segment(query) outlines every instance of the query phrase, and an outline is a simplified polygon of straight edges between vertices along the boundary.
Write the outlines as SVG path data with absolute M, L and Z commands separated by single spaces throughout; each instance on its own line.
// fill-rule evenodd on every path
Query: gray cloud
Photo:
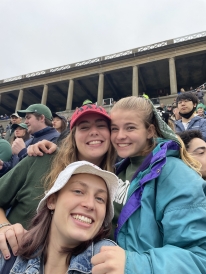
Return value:
M 0 0 L 0 20 L 1 32 L 0 55 L 0 79 L 8 78 L 10 77 L 72 63 L 129 49 L 138 47 L 165 40 L 198 32 L 205 30 L 204 18 L 205 18 L 206 0 L 192 0 L 188 1 L 170 0 L 147 0 L 143 1 L 135 0 L 43 0 L 20 0 L 16 1 L 8 0 Z

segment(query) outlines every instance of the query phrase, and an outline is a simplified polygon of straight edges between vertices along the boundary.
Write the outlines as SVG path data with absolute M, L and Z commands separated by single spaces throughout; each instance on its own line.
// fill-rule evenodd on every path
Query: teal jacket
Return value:
M 182 274 L 190 274 L 206 273 L 206 199 L 205 195 L 206 183 L 197 173 L 186 165 L 179 158 L 179 152 L 178 145 L 172 141 L 166 142 L 162 140 L 160 142 L 150 155 L 146 158 L 132 180 L 130 186 L 128 193 L 127 201 L 123 208 L 118 221 L 118 226 L 116 230 L 116 240 L 118 245 L 126 250 L 126 259 L 125 274 L 171 274 L 175 273 Z M 117 173 L 121 172 L 127 162 L 126 158 L 117 169 Z

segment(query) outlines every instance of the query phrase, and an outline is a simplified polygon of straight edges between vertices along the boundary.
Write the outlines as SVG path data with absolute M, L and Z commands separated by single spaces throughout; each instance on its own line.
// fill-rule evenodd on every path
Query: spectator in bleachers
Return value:
M 197 115 L 203 118 L 206 118 L 205 113 L 205 105 L 201 103 L 197 105 L 196 111 Z
M 199 116 L 195 116 L 195 111 L 198 104 L 198 100 L 196 95 L 191 92 L 186 92 L 178 95 L 176 102 L 177 100 L 177 105 L 181 119 L 175 122 L 175 130 L 176 132 L 180 132 L 191 129 L 196 129 L 200 130 L 202 134 L 205 141 L 206 141 L 206 120 L 202 118 Z
M 17 114 L 25 118 L 25 123 L 28 128 L 28 132 L 33 136 L 25 143 L 22 138 L 18 138 L 13 142 L 12 146 L 12 150 L 13 156 L 10 162 L 6 162 L 0 161 L 0 174 L 3 175 L 15 166 L 20 161 L 27 156 L 27 148 L 28 146 L 44 139 L 51 141 L 56 141 L 60 134 L 52 127 L 52 114 L 49 108 L 42 104 L 34 104 L 29 106 L 26 110 L 19 110 Z
M 202 90 L 199 89 L 201 88 L 197 88 L 196 95 L 200 103 L 204 104 L 204 98 L 203 100 L 204 94 Z
M 92 101 L 91 101 L 88 99 L 86 99 L 82 104 L 82 106 L 89 104 L 93 104 Z
M 11 128 L 12 125 L 15 124 L 20 124 L 22 119 L 19 115 L 18 113 L 14 113 L 10 116 L 10 120 L 11 124 L 9 129 L 7 131 L 5 136 L 5 140 L 6 140 L 10 143 L 14 136 L 14 129 Z
M 28 128 L 26 124 L 25 123 L 22 123 L 18 124 L 14 124 L 12 125 L 12 129 L 14 129 L 14 135 L 13 139 L 11 143 L 12 144 L 15 139 L 18 138 L 22 138 L 24 141 L 25 142 L 31 138 L 30 134 L 28 132 Z
M 62 133 L 67 127 L 67 121 L 65 117 L 56 113 L 52 113 L 53 119 L 52 121 L 53 127 L 54 128 L 60 133 Z
M 179 132 L 178 134 L 184 142 L 186 149 L 190 154 L 193 157 L 198 161 L 200 162 L 202 166 L 200 171 L 202 175 L 203 179 L 205 179 L 206 181 L 206 144 L 200 131 L 198 130 L 187 130 L 189 131 Z
M 1 136 L 2 139 L 5 139 L 6 131 L 4 131 Z
M 1 136 L 4 131 L 4 128 L 1 124 L 0 127 L 0 134 Z

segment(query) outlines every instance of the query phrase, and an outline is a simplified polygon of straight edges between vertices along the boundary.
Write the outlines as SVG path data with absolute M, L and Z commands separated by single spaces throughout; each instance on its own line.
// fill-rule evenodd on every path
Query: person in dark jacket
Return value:
M 0 161 L 0 175 L 3 175 L 11 169 L 25 157 L 27 156 L 27 147 L 40 141 L 44 139 L 48 140 L 53 142 L 56 141 L 60 134 L 52 127 L 52 114 L 49 108 L 42 104 L 34 104 L 29 106 L 26 110 L 21 110 L 17 111 L 18 115 L 24 117 L 25 115 L 25 123 L 28 128 L 28 133 L 32 135 L 30 139 L 25 142 L 22 138 L 18 138 L 13 142 L 12 147 L 13 158 L 8 162 Z
M 198 100 L 196 96 L 191 92 L 186 92 L 179 95 L 176 100 L 178 109 L 181 116 L 181 119 L 175 122 L 175 130 L 177 133 L 180 132 L 187 130 L 200 130 L 202 134 L 205 141 L 206 141 L 206 120 L 202 118 L 199 116 L 195 116 L 195 112 L 198 102 Z
M 199 101 L 199 102 L 204 104 L 204 98 L 203 100 L 204 95 L 203 91 L 200 90 L 200 88 L 197 88 L 196 95 Z
M 8 126 L 8 129 L 6 129 L 6 134 L 4 138 L 6 140 L 10 143 L 14 136 L 14 128 L 13 130 L 12 125 L 16 124 L 20 124 L 22 120 L 22 118 L 17 114 L 19 113 L 13 113 L 10 117 L 10 125 L 6 125 Z

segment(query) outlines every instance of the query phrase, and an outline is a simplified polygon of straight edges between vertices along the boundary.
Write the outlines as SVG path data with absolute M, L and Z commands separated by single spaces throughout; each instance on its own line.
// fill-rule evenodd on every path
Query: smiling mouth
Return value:
M 73 218 L 80 221 L 84 223 L 90 224 L 94 221 L 92 219 L 82 215 L 76 214 L 77 215 L 72 215 Z
M 91 141 L 86 144 L 91 145 L 101 144 L 103 142 L 99 140 L 94 140 L 96 141 Z
M 129 146 L 129 144 L 116 144 L 120 147 L 125 147 Z

